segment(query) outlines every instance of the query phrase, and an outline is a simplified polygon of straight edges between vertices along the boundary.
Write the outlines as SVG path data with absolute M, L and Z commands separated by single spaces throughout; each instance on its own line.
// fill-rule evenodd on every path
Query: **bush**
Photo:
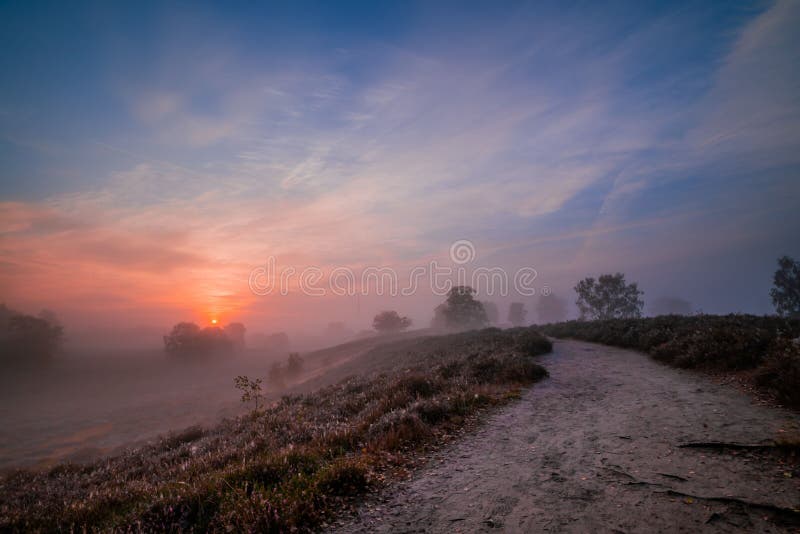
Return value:
M 554 337 L 571 338 L 634 349 L 649 353 L 657 360 L 676 367 L 712 371 L 733 371 L 757 369 L 756 385 L 770 392 L 787 404 L 798 405 L 796 390 L 800 392 L 800 379 L 795 346 L 788 340 L 800 335 L 800 320 L 780 317 L 732 314 L 724 316 L 701 315 L 693 316 L 673 315 L 642 319 L 620 319 L 597 321 L 571 321 L 542 326 L 541 331 Z
M 538 327 L 542 332 L 553 337 L 564 337 L 635 349 L 651 353 L 656 359 L 679 367 L 734 370 L 741 369 L 751 369 L 760 365 L 769 348 L 779 338 L 797 336 L 800 331 L 800 321 L 773 317 L 733 314 L 725 316 L 680 316 L 676 315 L 642 319 L 617 319 L 598 321 L 571 321 Z
M 517 349 L 524 354 L 530 356 L 536 356 L 550 352 L 552 349 L 552 342 L 536 330 L 532 328 L 525 328 L 515 336 L 515 345 Z
M 794 341 L 783 340 L 775 344 L 765 360 L 756 377 L 757 384 L 771 393 L 783 403 L 796 408 L 800 407 L 800 345 Z

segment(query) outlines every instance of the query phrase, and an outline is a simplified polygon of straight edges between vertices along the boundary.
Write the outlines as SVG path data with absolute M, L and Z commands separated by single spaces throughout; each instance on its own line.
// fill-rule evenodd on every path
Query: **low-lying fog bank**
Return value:
M 285 354 L 250 351 L 237 355 L 190 362 L 171 360 L 160 350 L 117 351 L 68 352 L 40 367 L 4 370 L 0 377 L 0 468 L 23 466 L 64 459 L 83 460 L 128 444 L 152 438 L 161 433 L 195 424 L 206 424 L 239 412 L 239 394 L 232 381 L 236 375 L 266 376 L 271 364 L 286 358 Z

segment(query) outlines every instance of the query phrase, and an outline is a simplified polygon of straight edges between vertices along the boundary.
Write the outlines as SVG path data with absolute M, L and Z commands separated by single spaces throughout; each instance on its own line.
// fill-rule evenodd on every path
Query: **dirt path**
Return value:
M 745 531 L 774 532 L 795 531 L 799 526 L 797 513 L 783 510 L 800 508 L 800 479 L 775 451 L 677 447 L 688 442 L 732 442 L 753 444 L 798 434 L 800 418 L 789 412 L 752 404 L 748 397 L 729 387 L 717 385 L 698 375 L 665 367 L 636 352 L 572 341 L 558 341 L 553 353 L 540 359 L 552 376 L 529 390 L 519 402 L 490 417 L 478 432 L 441 450 L 412 479 L 400 484 L 394 493 L 362 508 L 357 517 L 339 526 L 340 532 L 471 532 L 498 529 L 514 532 L 716 532 Z

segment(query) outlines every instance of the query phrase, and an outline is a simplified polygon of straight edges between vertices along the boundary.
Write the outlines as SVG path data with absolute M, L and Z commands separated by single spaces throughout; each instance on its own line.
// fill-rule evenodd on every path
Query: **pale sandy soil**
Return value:
M 477 432 L 443 448 L 410 479 L 395 486 L 361 506 L 356 517 L 341 521 L 337 528 L 340 532 L 469 532 L 498 530 L 512 532 L 791 532 L 799 529 L 800 481 L 796 463 L 774 449 L 720 449 L 712 447 L 679 447 L 692 442 L 732 442 L 742 444 L 769 444 L 775 440 L 798 436 L 800 418 L 794 413 L 753 403 L 751 398 L 733 388 L 715 384 L 701 375 L 665 367 L 639 353 L 574 341 L 556 341 L 554 352 L 539 359 L 551 376 L 528 391 L 521 400 L 492 415 Z

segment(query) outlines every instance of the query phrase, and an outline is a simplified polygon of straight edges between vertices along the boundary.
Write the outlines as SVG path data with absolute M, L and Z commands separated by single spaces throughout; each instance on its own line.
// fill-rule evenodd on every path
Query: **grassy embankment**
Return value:
M 570 338 L 633 349 L 649 353 L 654 359 L 676 367 L 691 369 L 712 373 L 737 373 L 743 382 L 789 406 L 800 407 L 800 344 L 791 340 L 800 334 L 800 321 L 768 316 L 736 315 L 722 316 L 705 315 L 689 316 L 665 316 L 641 319 L 621 319 L 597 321 L 571 321 L 540 326 L 539 330 L 547 335 L 559 338 Z
M 193 428 L 161 438 L 156 443 L 87 465 L 61 465 L 46 471 L 20 471 L 0 479 L 0 530 L 35 531 L 71 530 L 218 531 L 268 531 L 304 530 L 320 526 L 348 504 L 410 462 L 424 450 L 459 431 L 478 411 L 516 399 L 520 389 L 546 376 L 546 370 L 535 363 L 533 356 L 551 351 L 550 342 L 531 329 L 485 330 L 379 346 L 361 357 L 365 362 L 379 358 L 391 363 L 390 371 L 354 376 L 310 394 L 287 396 L 266 409 L 207 429 Z

